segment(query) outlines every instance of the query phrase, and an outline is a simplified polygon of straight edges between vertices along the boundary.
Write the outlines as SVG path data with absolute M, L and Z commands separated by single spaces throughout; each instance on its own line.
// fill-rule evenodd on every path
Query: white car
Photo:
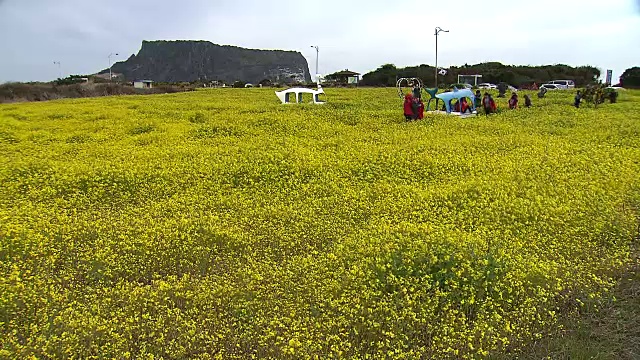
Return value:
M 547 83 L 549 84 L 553 84 L 558 85 L 560 89 L 571 89 L 575 88 L 575 84 L 573 80 L 554 80 Z
M 478 88 L 481 89 L 497 89 L 497 86 L 493 84 L 489 83 L 480 83 L 482 84 L 478 84 Z
M 471 90 L 473 87 L 472 85 L 464 83 L 454 84 L 455 87 L 460 89 L 461 88 L 467 89 Z
M 563 88 L 560 85 L 556 84 L 552 84 L 548 83 L 550 84 L 544 84 L 539 87 L 544 88 L 542 87 L 546 88 L 548 90 L 560 90 Z

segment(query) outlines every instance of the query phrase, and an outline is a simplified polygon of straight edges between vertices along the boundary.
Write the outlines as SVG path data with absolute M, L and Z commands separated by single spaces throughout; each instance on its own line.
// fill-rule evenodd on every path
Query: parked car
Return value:
M 548 84 L 552 84 L 559 85 L 560 88 L 563 89 L 571 89 L 575 88 L 575 84 L 573 80 L 554 80 L 549 82 L 548 83 Z
M 508 91 L 513 92 L 517 92 L 518 90 L 518 89 L 510 85 L 508 87 Z
M 540 86 L 541 88 L 543 87 L 547 89 L 548 90 L 560 90 L 563 88 L 560 85 L 556 84 L 552 84 L 548 83 L 550 84 L 544 84 Z
M 489 83 L 480 83 L 482 84 L 478 84 L 478 88 L 481 89 L 497 89 L 497 86 L 493 84 Z

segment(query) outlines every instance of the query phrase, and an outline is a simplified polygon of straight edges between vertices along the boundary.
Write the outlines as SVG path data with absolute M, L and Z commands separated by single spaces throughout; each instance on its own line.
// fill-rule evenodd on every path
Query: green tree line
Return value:
M 584 66 L 574 67 L 562 64 L 539 66 L 517 66 L 505 65 L 498 62 L 489 62 L 473 65 L 454 66 L 448 67 L 446 75 L 439 75 L 439 84 L 453 84 L 458 82 L 457 75 L 482 75 L 481 82 L 485 82 L 497 84 L 503 82 L 517 87 L 528 86 L 534 83 L 539 85 L 551 80 L 562 79 L 573 80 L 577 86 L 583 86 L 597 81 L 601 74 L 598 68 L 591 66 Z M 392 64 L 384 64 L 374 71 L 365 74 L 362 78 L 362 85 L 377 86 L 395 86 L 397 78 L 408 77 L 416 77 L 422 79 L 426 87 L 433 87 L 435 83 L 435 67 L 424 64 L 410 67 L 399 68 Z
M 620 85 L 624 87 L 633 88 L 640 88 L 640 67 L 633 67 L 628 69 L 621 75 L 620 80 Z

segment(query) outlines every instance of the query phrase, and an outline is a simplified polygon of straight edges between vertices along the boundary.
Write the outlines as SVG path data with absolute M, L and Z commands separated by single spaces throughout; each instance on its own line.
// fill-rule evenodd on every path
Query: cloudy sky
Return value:
M 548 64 L 593 65 L 603 69 L 614 69 L 614 82 L 627 67 L 640 66 L 640 0 L 483 0 L 440 2 L 421 0 L 326 0 L 320 1 L 274 0 L 0 0 L 0 82 L 52 80 L 62 74 L 89 74 L 107 68 L 109 53 L 120 53 L 112 59 L 123 60 L 140 49 L 142 40 L 202 40 L 251 48 L 296 50 L 302 52 L 309 62 L 311 73 L 315 72 L 315 45 L 320 46 L 320 74 L 346 69 L 366 73 L 387 62 L 402 66 L 434 63 L 435 43 L 433 30 L 436 25 L 451 31 L 439 37 L 439 64 L 444 66 L 493 61 L 509 64 Z M 61 62 L 60 70 L 54 61 Z

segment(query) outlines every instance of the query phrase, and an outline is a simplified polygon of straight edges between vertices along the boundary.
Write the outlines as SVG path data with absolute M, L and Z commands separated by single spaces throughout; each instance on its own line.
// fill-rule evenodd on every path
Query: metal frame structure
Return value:
M 316 81 L 319 85 L 320 81 L 319 66 L 319 46 L 316 45 L 312 45 L 311 48 L 315 48 L 316 52 L 316 69 L 315 73 Z
M 399 78 L 396 82 L 396 87 L 398 91 L 398 95 L 402 100 L 404 97 L 404 90 L 405 88 L 409 88 L 413 89 L 417 86 L 422 90 L 424 86 L 422 80 L 418 78 Z
M 109 81 L 111 82 L 113 77 L 112 76 L 112 69 L 111 71 L 112 66 L 111 61 L 111 57 L 115 55 L 115 56 L 119 56 L 119 54 L 117 53 L 112 53 L 108 55 L 109 63 Z
M 439 74 L 438 65 L 438 36 L 440 32 L 444 32 L 448 33 L 449 31 L 450 30 L 445 30 L 439 27 L 435 27 L 435 35 L 436 39 L 435 44 L 435 88 L 438 88 L 438 72 Z

